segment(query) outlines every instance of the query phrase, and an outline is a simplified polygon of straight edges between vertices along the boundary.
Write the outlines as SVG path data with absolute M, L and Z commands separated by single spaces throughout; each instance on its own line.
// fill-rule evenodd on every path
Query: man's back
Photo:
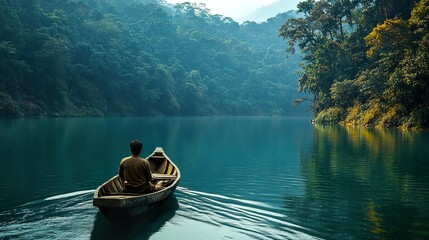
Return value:
M 131 156 L 125 158 L 121 160 L 119 171 L 119 175 L 124 181 L 125 188 L 124 191 L 126 192 L 141 193 L 145 193 L 154 191 L 154 186 L 150 183 L 151 177 L 150 167 L 149 162 L 145 159 L 138 157 Z

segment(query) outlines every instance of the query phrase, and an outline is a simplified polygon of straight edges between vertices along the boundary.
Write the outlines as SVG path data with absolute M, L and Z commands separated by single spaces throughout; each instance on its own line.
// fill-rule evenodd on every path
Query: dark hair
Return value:
M 137 140 L 133 140 L 132 142 L 131 140 L 130 147 L 131 151 L 133 155 L 139 155 L 142 149 L 142 147 L 143 145 L 141 141 Z

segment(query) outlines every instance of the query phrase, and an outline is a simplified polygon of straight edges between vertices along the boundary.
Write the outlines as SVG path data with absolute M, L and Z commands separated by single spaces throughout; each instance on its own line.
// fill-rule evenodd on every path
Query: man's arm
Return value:
M 124 178 L 123 167 L 123 163 L 122 165 L 123 161 L 121 161 L 120 166 L 118 172 L 118 176 L 119 174 L 120 179 L 124 181 L 125 179 Z
M 150 164 L 148 160 L 147 159 L 143 160 L 145 161 L 145 174 L 147 181 L 151 181 L 152 180 L 152 176 L 150 168 Z

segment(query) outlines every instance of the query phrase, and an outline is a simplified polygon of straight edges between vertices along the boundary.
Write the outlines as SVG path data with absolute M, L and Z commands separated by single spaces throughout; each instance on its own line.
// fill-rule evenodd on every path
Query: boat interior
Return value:
M 152 182 L 157 183 L 162 182 L 162 186 L 167 187 L 173 183 L 178 176 L 178 172 L 175 166 L 168 159 L 161 150 L 161 153 L 156 151 L 146 159 L 150 162 L 150 167 L 152 174 Z M 110 180 L 106 183 L 100 188 L 98 193 L 98 197 L 106 196 L 119 195 L 140 195 L 142 194 L 128 193 L 123 193 L 124 185 L 121 179 L 117 176 L 116 176 Z

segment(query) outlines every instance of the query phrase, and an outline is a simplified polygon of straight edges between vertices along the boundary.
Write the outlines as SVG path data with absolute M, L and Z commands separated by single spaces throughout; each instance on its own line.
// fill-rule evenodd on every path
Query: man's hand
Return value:
M 155 187 L 155 191 L 157 191 L 161 190 L 165 188 L 162 184 L 163 184 L 163 181 L 160 181 L 156 183 Z

